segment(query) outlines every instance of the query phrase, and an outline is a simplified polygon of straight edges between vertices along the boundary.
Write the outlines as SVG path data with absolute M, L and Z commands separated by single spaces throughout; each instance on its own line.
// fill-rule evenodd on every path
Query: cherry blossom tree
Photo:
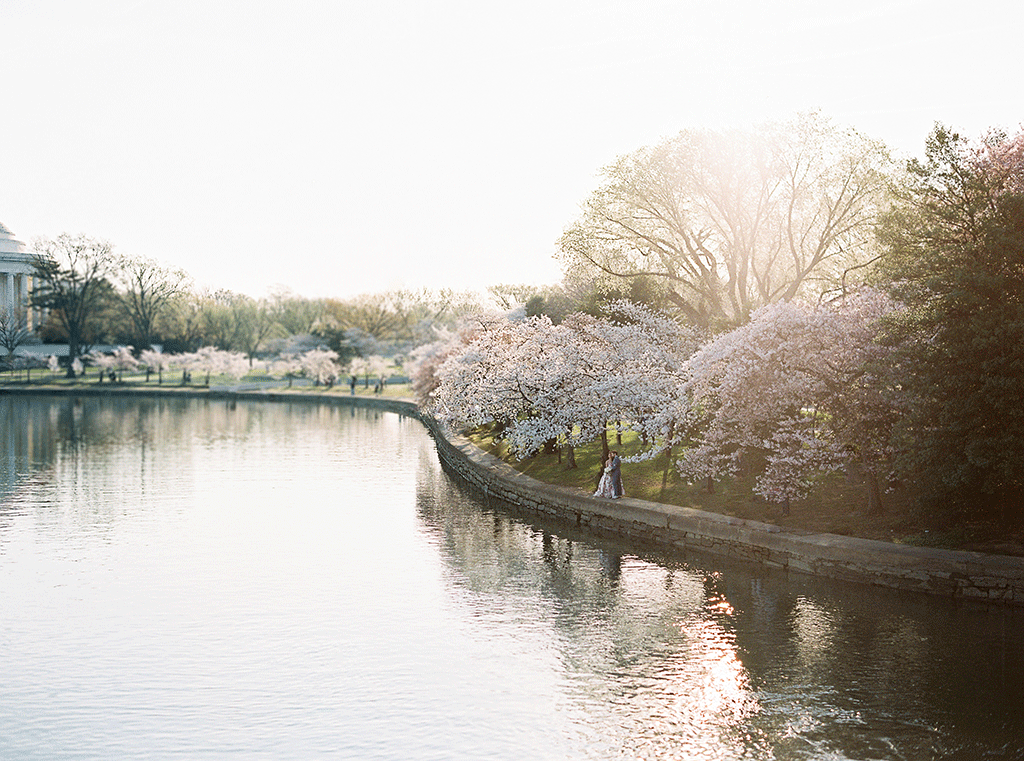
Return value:
M 162 375 L 163 371 L 170 369 L 173 359 L 173 355 L 165 354 L 162 352 L 150 349 L 145 349 L 140 354 L 139 358 L 143 366 L 145 366 L 147 375 L 146 380 L 148 382 L 152 372 L 158 373 L 158 384 L 162 384 Z
M 370 377 L 378 377 L 386 372 L 388 365 L 386 360 L 381 355 L 369 355 L 369 356 L 353 358 L 349 363 L 348 367 L 350 372 L 356 375 L 362 375 L 364 379 L 364 386 L 368 388 Z
M 710 481 L 737 473 L 741 462 L 765 462 L 754 491 L 788 509 L 790 501 L 806 497 L 816 476 L 858 462 L 868 479 L 870 510 L 882 510 L 878 479 L 892 457 L 890 432 L 898 413 L 883 371 L 889 348 L 878 341 L 881 318 L 895 309 L 891 301 L 879 292 L 865 289 L 835 304 L 814 306 L 799 302 L 778 303 L 757 310 L 748 324 L 720 336 L 691 357 L 685 389 L 690 398 L 689 434 L 695 439 L 678 464 L 683 477 Z
M 24 369 L 26 374 L 26 382 L 31 382 L 31 369 L 45 367 L 48 361 L 36 354 L 26 354 L 24 355 L 5 356 L 5 362 L 12 371 L 18 371 Z
M 248 361 L 245 355 L 239 352 L 228 351 L 212 346 L 206 346 L 190 354 L 178 355 L 176 362 L 190 371 L 195 370 L 205 374 L 205 385 L 209 385 L 211 375 L 225 375 L 237 379 L 242 378 L 249 370 Z
M 313 380 L 316 385 L 326 384 L 331 387 L 339 375 L 339 368 L 337 364 L 338 354 L 332 350 L 314 349 L 301 354 L 298 358 L 299 364 L 304 374 Z
M 451 330 L 440 325 L 433 328 L 434 340 L 419 346 L 411 352 L 409 364 L 412 390 L 420 405 L 426 408 L 433 408 L 433 400 L 441 381 L 438 372 L 448 358 L 453 355 L 461 353 L 495 318 L 493 316 L 485 317 L 477 312 L 464 318 Z
M 286 353 L 281 355 L 271 363 L 269 371 L 271 375 L 287 379 L 289 389 L 293 384 L 293 380 L 301 375 L 303 370 L 301 361 L 298 355 L 291 353 Z
M 102 383 L 105 376 L 113 370 L 115 362 L 113 355 L 98 350 L 94 350 L 86 354 L 84 358 L 86 363 L 99 369 L 98 382 Z
M 120 346 L 115 349 L 113 353 L 115 371 L 117 371 L 119 378 L 123 372 L 136 370 L 142 365 L 135 357 L 133 353 L 135 347 L 129 346 Z
M 497 319 L 482 323 L 460 350 L 451 350 L 436 373 L 439 382 L 432 395 L 434 413 L 455 428 L 494 424 L 514 454 L 525 457 L 558 440 L 568 447 L 572 463 L 572 448 L 602 436 L 603 445 L 609 419 L 640 432 L 650 446 L 642 456 L 651 456 L 670 444 L 672 416 L 679 414 L 679 375 L 696 344 L 696 335 L 663 315 L 632 305 L 617 304 L 617 310 L 627 312 L 630 319 L 624 322 L 573 314 L 556 326 L 545 315 L 518 320 Z
M 95 350 L 86 355 L 86 359 L 93 365 L 101 369 L 100 383 L 104 372 L 113 373 L 119 378 L 124 371 L 132 371 L 137 369 L 142 365 L 133 355 L 133 346 L 121 346 L 111 353 L 106 353 Z

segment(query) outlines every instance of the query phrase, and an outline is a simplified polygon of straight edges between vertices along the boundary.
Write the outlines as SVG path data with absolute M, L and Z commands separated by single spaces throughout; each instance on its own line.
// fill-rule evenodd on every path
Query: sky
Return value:
M 1016 133 L 1024 122 L 1024 90 L 1017 86 L 1024 5 L 1015 0 L 856 0 L 678 0 L 671 2 L 584 0 L 333 0 L 167 0 L 0 0 L 0 221 L 25 243 L 69 231 L 107 240 L 119 251 L 187 270 L 198 288 L 225 288 L 258 297 L 283 288 L 303 296 L 344 298 L 396 288 L 479 290 L 498 283 L 554 284 L 561 278 L 556 242 L 613 159 L 691 127 L 746 127 L 812 110 L 883 141 L 901 155 L 920 155 L 932 125 L 939 121 L 973 138 L 993 127 Z

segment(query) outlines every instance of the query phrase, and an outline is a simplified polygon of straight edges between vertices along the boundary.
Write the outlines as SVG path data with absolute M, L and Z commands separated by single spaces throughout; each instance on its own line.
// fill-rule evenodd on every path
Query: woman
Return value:
M 612 466 L 613 458 L 610 452 L 606 461 L 598 487 L 593 496 L 598 497 L 611 498 L 615 498 L 614 483 L 612 472 Z

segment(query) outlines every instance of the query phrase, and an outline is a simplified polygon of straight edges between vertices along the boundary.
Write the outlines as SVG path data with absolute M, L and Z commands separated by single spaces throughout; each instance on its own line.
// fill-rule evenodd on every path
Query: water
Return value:
M 441 471 L 429 436 L 418 422 L 391 414 L 312 405 L 86 398 L 0 397 L 0 759 L 818 759 L 1012 759 L 1024 757 L 1024 618 L 1021 613 L 817 580 L 699 557 L 641 552 L 528 519 L 470 494 Z

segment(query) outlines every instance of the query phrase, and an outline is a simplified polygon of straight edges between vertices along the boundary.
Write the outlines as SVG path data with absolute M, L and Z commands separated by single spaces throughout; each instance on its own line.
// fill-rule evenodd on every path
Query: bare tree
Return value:
M 602 280 L 609 286 L 644 276 L 666 284 L 668 298 L 688 321 L 702 327 L 720 328 L 741 323 L 759 306 L 790 298 L 804 291 L 829 288 L 847 267 L 872 256 L 874 219 L 886 195 L 890 159 L 884 146 L 853 131 L 840 129 L 813 113 L 789 123 L 767 125 L 756 131 L 691 130 L 623 157 L 604 170 L 604 182 L 586 201 L 581 217 L 561 236 L 560 247 L 571 280 Z
M 231 309 L 234 319 L 235 333 L 233 341 L 237 349 L 245 353 L 251 366 L 259 348 L 278 326 L 273 311 L 267 300 L 256 300 L 248 296 L 235 294 L 231 301 Z
M 157 321 L 169 306 L 174 298 L 188 288 L 188 275 L 183 270 L 163 266 L 154 260 L 141 257 L 123 256 L 118 259 L 118 280 L 124 291 L 120 295 L 121 306 L 132 324 L 135 335 L 136 345 L 141 349 L 147 349 L 151 347 Z
M 381 340 L 385 340 L 393 336 L 404 327 L 404 318 L 395 308 L 395 292 L 385 292 L 377 294 L 365 294 L 343 301 L 329 298 L 325 303 L 325 314 L 321 320 L 322 327 L 343 331 L 350 328 L 357 328 Z
M 270 298 L 270 304 L 275 320 L 288 335 L 302 335 L 311 333 L 313 329 L 324 313 L 324 302 L 319 299 L 311 299 L 299 296 L 286 288 L 281 287 L 272 291 Z
M 202 343 L 204 322 L 203 297 L 191 290 L 185 290 L 175 295 L 169 302 L 166 309 L 161 314 L 157 328 L 164 338 L 165 350 L 180 352 L 194 352 Z
M 237 294 L 229 290 L 221 289 L 211 293 L 205 293 L 200 297 L 199 304 L 201 321 L 202 341 L 207 346 L 215 346 L 225 351 L 231 351 L 237 349 L 237 325 L 235 312 L 232 308 L 233 301 L 237 298 Z
M 505 311 L 509 311 L 520 305 L 524 304 L 539 293 L 542 289 L 537 286 L 526 284 L 498 284 L 487 287 L 487 293 L 498 308 Z
M 5 309 L 0 309 L 0 347 L 6 349 L 7 355 L 11 356 L 18 347 L 26 342 L 31 335 L 28 325 L 27 314 L 22 310 L 15 309 L 11 310 Z
M 68 377 L 74 377 L 73 361 L 80 356 L 89 323 L 105 306 L 111 294 L 108 278 L 115 272 L 115 261 L 110 243 L 82 235 L 71 235 L 64 232 L 55 239 L 41 238 L 33 242 L 33 259 L 35 282 L 32 305 L 49 309 L 51 317 L 56 319 L 69 344 Z

